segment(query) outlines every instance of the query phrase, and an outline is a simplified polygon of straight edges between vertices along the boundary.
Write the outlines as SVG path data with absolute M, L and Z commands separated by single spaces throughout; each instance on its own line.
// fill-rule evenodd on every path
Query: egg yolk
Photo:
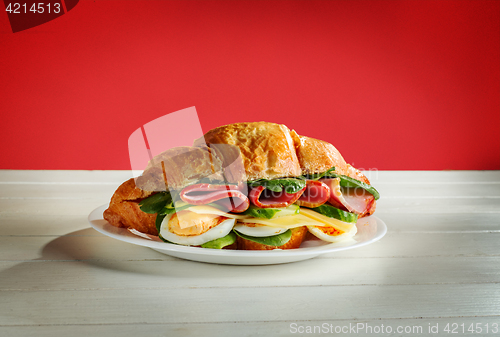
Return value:
M 320 227 L 316 226 L 316 228 L 320 230 L 324 233 L 331 236 L 335 236 L 343 234 L 344 232 L 337 229 L 333 227 Z
M 172 215 L 168 222 L 169 230 L 173 233 L 180 236 L 193 236 L 202 234 L 206 232 L 210 229 L 218 225 L 222 222 L 228 218 L 220 216 L 213 214 L 197 214 L 192 212 L 186 211 L 182 211 Z

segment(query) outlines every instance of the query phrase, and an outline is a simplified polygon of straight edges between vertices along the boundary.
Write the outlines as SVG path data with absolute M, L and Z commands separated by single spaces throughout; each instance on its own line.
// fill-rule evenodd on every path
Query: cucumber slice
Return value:
M 209 241 L 201 245 L 202 248 L 217 249 L 222 249 L 222 248 L 230 245 L 236 242 L 237 235 L 235 233 L 231 232 L 224 237 Z
M 254 237 L 246 235 L 241 233 L 236 230 L 233 230 L 237 235 L 244 239 L 265 245 L 278 247 L 284 245 L 291 239 L 292 233 L 290 229 L 285 232 L 277 235 L 266 237 Z
M 350 223 L 356 223 L 358 218 L 358 215 L 353 213 L 348 212 L 326 204 L 324 204 L 320 206 L 315 208 L 312 208 L 312 210 L 317 212 L 328 217 L 337 219 L 343 222 Z
M 282 208 L 260 208 L 256 206 L 252 205 L 244 212 L 241 214 L 249 215 L 253 217 L 271 219 L 290 215 L 299 214 L 300 208 L 298 205 L 293 204 L 289 206 Z
M 183 207 L 187 205 L 191 205 L 187 203 L 188 202 L 180 201 L 176 201 L 174 204 L 175 208 Z

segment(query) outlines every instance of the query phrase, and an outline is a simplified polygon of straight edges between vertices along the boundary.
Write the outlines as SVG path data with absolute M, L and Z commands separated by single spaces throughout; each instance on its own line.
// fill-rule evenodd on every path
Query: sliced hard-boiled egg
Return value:
M 167 215 L 163 220 L 160 227 L 160 235 L 166 240 L 181 245 L 198 246 L 210 241 L 223 237 L 230 233 L 235 223 L 235 219 L 231 219 L 213 214 L 198 214 L 186 210 L 176 213 Z
M 269 226 L 256 224 L 252 223 L 237 223 L 234 227 L 235 230 L 245 235 L 256 237 L 267 237 L 277 235 L 285 232 L 289 229 L 285 228 L 273 227 Z
M 352 227 L 349 231 L 345 232 L 339 230 L 333 227 L 329 227 L 307 226 L 308 231 L 320 239 L 329 242 L 339 242 L 353 237 L 357 233 L 357 229 L 356 225 L 352 225 Z

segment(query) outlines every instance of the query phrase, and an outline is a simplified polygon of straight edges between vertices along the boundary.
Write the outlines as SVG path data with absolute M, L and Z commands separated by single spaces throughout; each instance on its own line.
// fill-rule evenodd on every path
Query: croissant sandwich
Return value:
M 379 194 L 362 173 L 347 163 L 335 147 L 330 143 L 300 135 L 283 125 L 264 122 L 230 124 L 216 128 L 193 142 L 193 146 L 171 148 L 151 160 L 140 177 L 125 182 L 116 190 L 103 216 L 113 226 L 129 228 L 151 235 L 157 235 L 166 242 L 183 245 L 220 249 L 263 250 L 298 248 L 307 237 L 330 242 L 337 242 L 351 238 L 357 233 L 356 222 L 358 218 L 370 215 L 374 212 Z

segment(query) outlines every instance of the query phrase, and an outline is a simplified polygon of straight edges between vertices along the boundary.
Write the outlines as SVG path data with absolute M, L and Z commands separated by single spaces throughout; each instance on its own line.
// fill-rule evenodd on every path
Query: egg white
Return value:
M 168 222 L 172 216 L 172 214 L 165 216 L 162 222 L 160 228 L 160 235 L 166 240 L 177 244 L 191 246 L 198 246 L 210 241 L 223 237 L 230 233 L 235 223 L 236 219 L 228 219 L 223 221 L 218 225 L 199 235 L 189 236 L 183 236 L 172 233 L 169 229 Z
M 285 232 L 289 229 L 285 228 L 274 227 L 263 225 L 259 225 L 249 226 L 244 223 L 237 223 L 234 227 L 234 229 L 241 233 L 245 235 L 256 237 L 267 237 L 277 235 Z
M 319 229 L 314 226 L 307 226 L 308 229 L 310 233 L 314 235 L 320 239 L 329 242 L 334 242 L 332 243 L 343 241 L 347 239 L 352 238 L 357 232 L 357 226 L 354 224 L 350 230 L 339 235 L 332 236 L 325 233 Z

